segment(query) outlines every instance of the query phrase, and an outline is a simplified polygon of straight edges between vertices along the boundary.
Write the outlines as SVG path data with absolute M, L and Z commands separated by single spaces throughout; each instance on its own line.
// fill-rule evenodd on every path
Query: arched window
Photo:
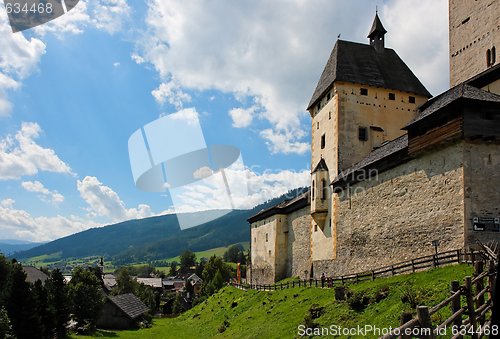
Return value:
M 491 50 L 489 48 L 486 52 L 486 57 L 487 67 L 491 66 L 492 64 Z

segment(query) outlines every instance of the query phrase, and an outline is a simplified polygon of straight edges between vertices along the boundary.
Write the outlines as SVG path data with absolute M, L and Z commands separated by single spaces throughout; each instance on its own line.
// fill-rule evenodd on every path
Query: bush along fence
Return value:
M 484 271 L 484 262 L 480 261 L 475 263 L 475 272 L 473 277 L 466 277 L 462 286 L 458 281 L 451 281 L 450 291 L 451 296 L 433 307 L 418 306 L 416 310 L 417 316 L 409 321 L 404 313 L 401 317 L 403 324 L 381 338 L 385 339 L 400 338 L 404 339 L 416 337 L 421 338 L 434 338 L 439 337 L 454 338 L 481 338 L 486 337 L 495 338 L 500 337 L 499 326 L 492 323 L 493 296 L 496 276 L 498 268 L 493 260 L 488 262 L 488 268 Z M 433 324 L 430 317 L 449 305 L 452 315 L 440 324 Z
M 372 270 L 355 274 L 332 277 L 325 277 L 321 279 L 297 280 L 289 281 L 285 283 L 262 285 L 264 284 L 239 284 L 235 282 L 230 283 L 234 286 L 241 289 L 252 289 L 266 291 L 279 290 L 287 288 L 300 287 L 314 287 L 331 288 L 335 285 L 370 280 L 374 280 L 377 278 L 397 275 L 410 272 L 414 272 L 451 264 L 466 263 L 474 264 L 485 259 L 482 251 L 470 250 L 453 250 L 451 251 L 443 252 L 436 254 L 421 257 Z

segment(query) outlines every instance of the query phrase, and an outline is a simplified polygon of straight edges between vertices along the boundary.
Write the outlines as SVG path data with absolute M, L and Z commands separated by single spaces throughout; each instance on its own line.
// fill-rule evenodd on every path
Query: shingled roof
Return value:
M 112 296 L 108 297 L 110 301 L 114 304 L 126 314 L 129 318 L 133 320 L 140 316 L 149 311 L 148 307 L 138 298 L 132 293 L 122 294 L 123 295 Z
M 23 266 L 23 270 L 26 274 L 26 281 L 33 284 L 38 280 L 40 280 L 43 284 L 48 278 L 49 280 L 49 276 L 43 272 L 36 268 L 31 266 Z
M 335 186 L 345 182 L 354 182 L 357 180 L 351 180 L 356 178 L 356 172 L 370 168 L 374 168 L 380 171 L 384 170 L 391 166 L 395 165 L 394 163 L 390 164 L 386 163 L 382 166 L 377 166 L 378 163 L 392 156 L 396 156 L 395 159 L 397 163 L 402 163 L 407 159 L 406 154 L 400 154 L 401 152 L 405 152 L 408 147 L 408 135 L 404 133 L 404 135 L 391 141 L 387 142 L 378 148 L 369 153 L 365 158 L 339 174 L 332 184 Z
M 500 103 L 500 96 L 496 94 L 488 92 L 466 84 L 467 83 L 462 83 L 439 95 L 426 102 L 419 108 L 420 112 L 405 128 L 431 115 L 459 99 L 473 100 L 489 102 L 495 102 Z
M 264 209 L 248 219 L 246 220 L 250 223 L 253 223 L 257 221 L 261 220 L 273 215 L 280 214 L 288 214 L 292 212 L 300 209 L 308 205 L 309 205 L 309 200 L 310 190 L 307 191 L 292 199 L 284 201 L 276 205 L 266 209 Z
M 398 90 L 428 97 L 432 96 L 423 85 L 393 49 L 385 48 L 378 52 L 374 47 L 370 45 L 340 40 L 337 40 L 310 101 L 307 109 L 309 110 L 317 101 L 332 85 L 336 81 L 341 81 Z

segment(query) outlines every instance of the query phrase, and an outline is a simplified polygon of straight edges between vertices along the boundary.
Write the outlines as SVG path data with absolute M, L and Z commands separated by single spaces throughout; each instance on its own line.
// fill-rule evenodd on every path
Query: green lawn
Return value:
M 213 337 L 230 338 L 296 338 L 299 325 L 304 324 L 305 318 L 310 312 L 311 307 L 316 310 L 316 318 L 312 321 L 320 327 L 328 327 L 332 325 L 339 325 L 348 328 L 366 324 L 385 328 L 390 326 L 397 327 L 402 311 L 413 311 L 409 304 L 402 302 L 402 297 L 410 295 L 420 304 L 432 306 L 449 296 L 449 285 L 451 280 L 459 280 L 462 284 L 464 276 L 472 274 L 472 267 L 465 265 L 440 268 L 418 273 L 368 281 L 347 286 L 351 291 L 370 300 L 367 306 L 356 309 L 346 301 L 335 301 L 333 291 L 328 289 L 296 287 L 288 290 L 267 292 L 242 291 L 232 287 L 226 287 L 204 302 L 177 318 L 156 319 L 152 328 L 133 331 L 99 331 L 94 337 L 141 338 L 209 338 Z M 433 316 L 435 320 L 443 321 L 451 312 L 447 308 Z M 376 335 L 368 335 L 369 339 Z M 75 335 L 74 338 L 84 338 Z

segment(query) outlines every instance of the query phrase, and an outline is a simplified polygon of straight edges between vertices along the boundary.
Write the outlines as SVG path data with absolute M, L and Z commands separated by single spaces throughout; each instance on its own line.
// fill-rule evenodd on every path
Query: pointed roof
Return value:
M 324 159 L 325 158 L 321 158 L 317 165 L 312 172 L 313 173 L 315 173 L 319 171 L 328 171 L 328 168 L 326 163 Z
M 315 90 L 307 107 L 308 110 L 315 105 L 318 100 L 329 90 L 335 81 L 341 81 L 396 90 L 425 96 L 430 98 L 431 95 L 419 80 L 393 49 L 385 48 L 379 52 L 371 45 L 345 41 L 339 39 L 336 43 L 321 75 Z
M 133 293 L 121 294 L 123 295 L 111 296 L 107 298 L 131 319 L 135 319 L 145 313 L 149 311 L 149 308 L 137 297 Z
M 383 35 L 387 32 L 383 26 L 379 18 L 377 13 L 376 13 L 371 29 L 367 37 L 370 38 L 371 38 L 377 35 Z

